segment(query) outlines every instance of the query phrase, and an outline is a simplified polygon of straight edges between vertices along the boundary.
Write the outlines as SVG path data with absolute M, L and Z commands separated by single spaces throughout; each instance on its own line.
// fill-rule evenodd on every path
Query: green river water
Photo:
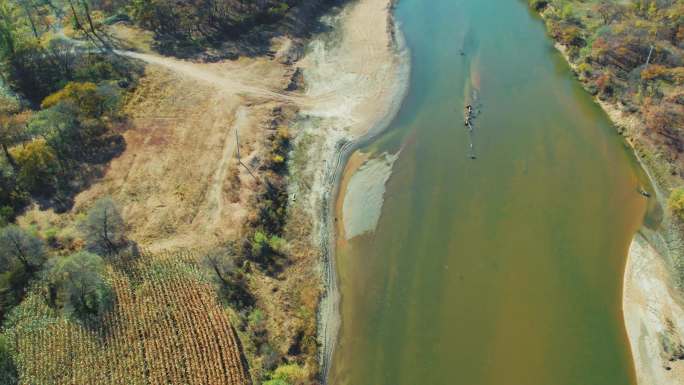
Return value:
M 395 121 L 383 135 L 361 151 L 375 156 L 402 150 L 389 179 L 380 221 L 375 231 L 340 243 L 336 254 L 340 287 L 342 324 L 329 378 L 331 385 L 634 385 L 634 371 L 621 311 L 622 278 L 629 242 L 643 221 L 648 204 L 637 188 L 649 185 L 632 154 L 605 115 L 573 77 L 562 57 L 555 51 L 541 21 L 520 0 L 401 0 L 395 12 L 413 56 L 410 90 Z M 469 159 L 469 135 L 463 124 L 463 109 L 476 93 L 481 111 L 474 124 L 473 144 L 476 160 Z

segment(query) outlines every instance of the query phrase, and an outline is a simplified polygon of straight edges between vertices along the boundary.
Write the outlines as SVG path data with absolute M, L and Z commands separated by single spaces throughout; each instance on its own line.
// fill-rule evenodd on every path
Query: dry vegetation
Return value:
M 542 13 L 551 36 L 563 47 L 579 78 L 588 90 L 602 102 L 612 117 L 629 131 L 624 133 L 634 138 L 639 153 L 657 174 L 660 183 L 668 187 L 679 185 L 684 171 L 684 83 L 684 2 L 673 0 L 641 0 L 619 1 L 597 0 L 530 0 L 530 5 Z
M 45 247 L 40 262 L 18 286 L 10 282 L 16 271 L 0 271 L 3 286 L 12 287 L 18 293 L 10 306 L 1 308 L 0 317 L 8 314 L 0 334 L 0 370 L 17 373 L 15 384 L 243 384 L 313 384 L 318 382 L 316 312 L 320 296 L 319 254 L 312 241 L 311 216 L 288 195 L 292 133 L 289 128 L 300 107 L 311 101 L 296 90 L 302 74 L 291 64 L 302 56 L 302 40 L 318 15 L 335 1 L 267 1 L 250 4 L 239 1 L 220 2 L 228 7 L 212 7 L 213 1 L 183 4 L 177 2 L 142 0 L 133 2 L 103 1 L 64 2 L 65 11 L 54 17 L 49 3 L 35 2 L 3 8 L 6 35 L 27 43 L 29 64 L 41 71 L 23 71 L 24 57 L 12 51 L 3 52 L 5 61 L 22 70 L 13 75 L 22 83 L 29 74 L 51 73 L 52 65 L 41 62 L 60 55 L 89 56 L 101 45 L 137 49 L 137 53 L 119 51 L 87 63 L 84 79 L 59 75 L 74 83 L 65 88 L 59 77 L 34 77 L 48 87 L 18 111 L 10 110 L 1 145 L 19 155 L 27 147 L 48 160 L 55 158 L 27 122 L 40 122 L 45 132 L 62 131 L 54 118 L 37 119 L 48 113 L 62 113 L 63 104 L 70 103 L 62 118 L 83 117 L 74 128 L 91 127 L 91 94 L 108 95 L 110 83 L 122 86 L 115 120 L 106 115 L 106 129 L 119 140 L 116 154 L 99 162 L 98 173 L 74 190 L 67 205 L 56 211 L 30 196 L 0 214 L 20 226 L 24 239 Z M 81 227 L 103 197 L 121 212 L 121 233 L 129 258 L 113 261 L 110 252 L 82 253 L 92 243 Z M 214 60 L 236 52 L 265 55 L 211 63 L 189 62 L 156 55 L 149 52 L 176 48 L 197 58 L 203 52 Z M 98 303 L 86 303 L 90 296 L 74 294 L 74 287 L 48 274 L 58 272 L 78 273 L 90 280 Z M 90 79 L 117 62 L 135 65 L 135 78 Z M 5 155 L 9 177 L 21 171 L 39 182 L 55 173 L 51 167 L 37 172 Z M 69 307 L 74 299 L 86 310 L 96 309 L 97 320 L 79 319 Z M 253 36 L 256 40 L 230 42 L 232 35 Z M 61 283 L 59 301 L 55 301 L 52 280 Z M 221 16 L 203 29 L 202 17 Z M 291 38 L 277 37 L 277 30 L 292 32 Z M 29 95 L 36 87 L 13 87 Z M 95 147 L 75 145 L 71 147 L 97 152 Z M 148 251 L 138 256 L 137 246 Z M 241 13 L 254 15 L 243 20 Z M 192 250 L 187 256 L 177 251 Z
M 58 227 L 56 243 L 77 249 L 79 236 L 72 226 L 93 201 L 103 196 L 112 196 L 121 208 L 128 230 L 128 236 L 143 247 L 153 251 L 191 249 L 198 255 L 207 255 L 231 245 L 230 256 L 246 278 L 246 286 L 254 302 L 248 305 L 232 303 L 220 296 L 232 310 L 232 322 L 243 344 L 251 379 L 267 382 L 279 367 L 297 370 L 287 378 L 293 383 L 314 383 L 317 376 L 316 310 L 320 294 L 317 251 L 312 247 L 310 218 L 300 209 L 289 209 L 286 190 L 289 180 L 287 163 L 290 152 L 290 134 L 288 127 L 298 109 L 289 102 L 240 93 L 221 84 L 206 82 L 206 76 L 216 76 L 245 84 L 270 85 L 283 89 L 289 85 L 292 69 L 276 60 L 251 59 L 211 64 L 187 63 L 194 72 L 172 67 L 148 66 L 137 88 L 127 100 L 125 110 L 130 123 L 123 133 L 127 149 L 111 163 L 103 177 L 78 196 L 73 211 L 60 215 L 34 208 L 19 218 L 19 222 L 43 235 Z M 197 370 L 211 370 L 201 365 L 220 365 L 233 359 L 229 356 L 208 358 L 200 351 L 186 349 L 177 341 L 164 354 L 173 354 L 197 365 Z M 178 327 L 171 320 L 150 332 L 150 342 L 176 338 Z M 150 288 L 146 291 L 138 291 L 135 298 L 141 301 L 156 301 L 155 292 L 163 287 Z M 186 369 L 160 367 L 152 368 L 160 375 L 184 376 Z M 214 297 L 217 288 L 198 282 L 206 299 Z M 130 300 L 119 279 L 114 281 L 122 302 Z M 67 333 L 76 326 L 62 323 L 63 330 L 51 329 L 42 333 Z M 49 356 L 34 362 L 50 367 L 58 364 Z M 243 164 L 238 163 L 235 130 L 239 131 L 240 158 Z M 176 297 L 164 300 L 170 309 L 177 309 Z M 37 364 L 33 369 L 21 365 L 21 372 L 40 371 Z M 112 368 L 115 373 L 137 370 L 134 365 L 130 369 Z M 182 383 L 205 383 L 179 377 Z M 170 259 L 170 264 L 177 258 L 174 254 L 163 254 Z M 93 375 L 87 369 L 77 375 Z M 98 346 L 84 340 L 84 346 Z M 160 358 L 157 362 L 174 361 Z
M 126 269 L 111 268 L 107 278 L 115 289 L 116 299 L 112 309 L 97 324 L 83 324 L 61 315 L 48 306 L 42 292 L 34 290 L 7 321 L 5 336 L 12 343 L 22 384 L 72 384 L 76 385 L 89 384 L 205 384 L 209 385 L 228 384 L 233 385 L 250 383 L 245 366 L 241 359 L 240 345 L 229 321 L 229 311 L 217 302 L 214 286 L 206 275 L 193 261 L 192 256 L 178 253 L 161 258 L 151 255 L 142 255 L 139 261 L 125 262 Z

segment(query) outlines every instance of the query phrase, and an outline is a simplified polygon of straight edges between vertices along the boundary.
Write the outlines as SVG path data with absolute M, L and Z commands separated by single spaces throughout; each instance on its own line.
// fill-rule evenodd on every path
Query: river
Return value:
M 649 190 L 647 180 L 629 149 L 600 108 L 582 88 L 548 38 L 541 20 L 528 10 L 526 2 L 515 0 L 400 0 L 395 13 L 412 54 L 410 90 L 397 117 L 385 133 L 352 157 L 346 176 L 348 182 L 363 159 L 382 159 L 386 170 L 397 153 L 387 184 L 381 213 L 376 228 L 356 236 L 344 228 L 345 216 L 374 216 L 366 205 L 344 208 L 350 182 L 343 184 L 338 202 L 338 241 L 336 259 L 341 297 L 341 330 L 329 377 L 332 385 L 495 385 L 635 385 L 633 365 L 621 312 L 622 278 L 627 250 L 632 236 L 642 224 L 648 200 L 639 194 L 640 185 Z M 472 134 L 464 127 L 464 106 L 470 103 L 476 108 Z M 368 179 L 382 184 L 387 173 Z

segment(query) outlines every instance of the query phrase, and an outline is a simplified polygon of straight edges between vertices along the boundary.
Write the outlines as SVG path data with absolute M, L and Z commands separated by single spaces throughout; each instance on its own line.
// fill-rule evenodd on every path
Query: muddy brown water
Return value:
M 382 136 L 361 151 L 373 157 L 402 150 L 387 185 L 382 213 L 376 230 L 337 244 L 342 324 L 328 383 L 335 385 L 431 385 L 635 385 L 634 371 L 621 311 L 622 275 L 630 240 L 643 221 L 648 203 L 638 192 L 639 186 L 651 189 L 633 155 L 599 107 L 581 87 L 545 33 L 543 23 L 527 9 L 526 2 L 513 0 L 401 0 L 395 13 L 412 52 L 412 75 L 409 93 L 396 120 Z M 464 104 L 471 103 L 475 94 L 477 115 L 471 139 L 463 123 Z M 470 140 L 477 159 L 470 159 Z

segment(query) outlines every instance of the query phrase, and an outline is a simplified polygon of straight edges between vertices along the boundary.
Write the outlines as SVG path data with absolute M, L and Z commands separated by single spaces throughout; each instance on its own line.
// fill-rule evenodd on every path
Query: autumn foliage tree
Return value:
M 17 176 L 17 180 L 21 187 L 30 192 L 39 193 L 47 192 L 52 187 L 57 169 L 57 161 L 55 153 L 43 138 L 37 138 L 12 149 L 11 153 L 19 169 Z

